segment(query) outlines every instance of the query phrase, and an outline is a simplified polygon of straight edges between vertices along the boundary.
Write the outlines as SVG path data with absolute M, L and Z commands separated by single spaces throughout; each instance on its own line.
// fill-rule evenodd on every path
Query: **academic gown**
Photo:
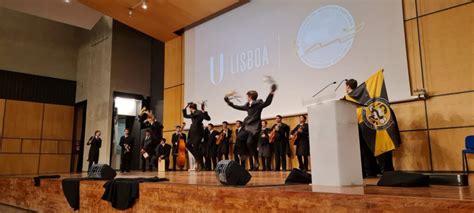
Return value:
M 93 136 L 88 140 L 91 140 L 90 148 L 89 150 L 88 161 L 91 162 L 98 162 L 100 149 L 102 141 L 101 138 L 97 138 Z
M 217 149 L 218 147 L 216 143 L 217 139 L 216 137 L 218 136 L 219 132 L 214 130 L 215 131 L 210 132 L 209 134 L 207 148 L 207 156 L 212 157 L 217 157 Z
M 285 154 L 290 155 L 291 151 L 289 145 L 290 128 L 287 124 L 283 123 L 281 123 L 276 132 L 275 139 L 273 146 L 274 150 L 276 154 L 284 155 Z M 272 128 L 272 130 L 277 127 L 278 124 L 275 124 Z
M 203 124 L 203 120 L 208 120 L 206 121 L 212 120 L 206 111 L 197 110 L 190 114 L 188 114 L 186 109 L 182 109 L 183 114 L 183 118 L 191 119 L 191 125 L 188 133 L 188 137 L 189 143 L 193 145 L 194 146 L 199 146 L 202 140 L 203 136 L 203 128 L 204 130 Z
M 261 157 L 271 157 L 271 150 L 269 140 L 270 129 L 268 128 L 264 128 L 266 129 L 262 129 L 258 135 L 259 140 L 258 141 L 258 155 Z
M 236 138 L 235 145 L 234 149 L 236 149 L 238 154 L 243 156 L 244 155 L 249 155 L 249 151 L 248 151 L 246 143 L 248 135 L 248 133 L 245 129 L 245 128 L 242 127 L 238 130 L 236 130 Z

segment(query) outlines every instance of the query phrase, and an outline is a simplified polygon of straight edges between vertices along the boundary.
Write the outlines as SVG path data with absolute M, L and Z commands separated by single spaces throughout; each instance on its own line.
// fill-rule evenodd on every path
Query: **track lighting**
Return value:
M 128 13 L 129 17 L 132 17 L 133 15 L 133 10 L 138 7 L 139 7 L 140 5 L 143 10 L 147 10 L 148 6 L 147 4 L 147 0 L 141 0 L 133 6 L 129 8 Z
M 147 8 L 146 0 L 143 0 L 143 1 L 142 5 L 141 5 L 144 10 L 148 9 Z

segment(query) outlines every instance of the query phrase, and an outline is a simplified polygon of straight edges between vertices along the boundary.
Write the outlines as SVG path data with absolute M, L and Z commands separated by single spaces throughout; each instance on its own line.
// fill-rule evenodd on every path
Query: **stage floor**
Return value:
M 400 187 L 383 187 L 375 186 L 379 178 L 365 179 L 364 186 L 334 187 L 312 186 L 307 184 L 295 185 L 285 185 L 284 181 L 290 172 L 271 172 L 255 171 L 251 172 L 252 179 L 246 186 L 230 187 L 221 185 L 217 180 L 214 172 L 173 171 L 169 172 L 134 172 L 122 174 L 118 173 L 117 177 L 123 178 L 152 177 L 156 176 L 168 178 L 170 181 L 154 183 L 140 183 L 140 198 L 130 212 L 139 212 L 152 210 L 163 210 L 167 212 L 229 212 L 266 212 L 270 211 L 285 212 L 348 212 L 374 210 L 381 212 L 474 212 L 474 186 L 445 186 L 433 185 L 429 187 L 406 188 Z M 62 193 L 61 181 L 57 179 L 42 180 L 41 187 L 32 187 L 32 175 L 0 177 L 0 203 L 38 211 L 59 212 L 69 207 Z M 102 184 L 106 181 L 88 181 L 81 181 L 81 211 L 88 212 L 114 212 L 109 203 L 100 199 L 103 192 Z M 87 177 L 86 173 L 79 174 L 61 174 L 61 179 L 72 177 Z M 470 182 L 474 181 L 474 175 L 469 175 Z
M 330 193 L 350 194 L 359 195 L 380 195 L 395 196 L 418 197 L 447 199 L 464 200 L 474 201 L 474 186 L 450 186 L 432 185 L 429 187 L 417 187 L 413 188 L 403 187 L 385 187 L 375 186 L 380 178 L 374 178 L 364 179 L 364 186 L 350 186 L 340 187 L 316 186 L 314 192 L 312 186 L 308 184 L 288 185 L 284 184 L 286 178 L 290 172 L 258 171 L 251 171 L 252 178 L 249 183 L 244 187 L 268 189 L 288 191 L 299 192 Z M 153 177 L 157 176 L 161 178 L 166 178 L 170 180 L 166 182 L 160 182 L 160 184 L 185 184 L 207 186 L 218 186 L 227 187 L 220 184 L 216 178 L 214 172 L 210 171 L 199 171 L 201 172 L 189 171 L 147 172 L 140 172 L 134 171 L 129 173 L 117 173 L 117 177 L 122 178 Z M 61 174 L 61 179 L 73 177 L 87 177 L 87 173 L 68 174 Z M 469 182 L 474 184 L 474 173 L 469 176 Z M 25 177 L 32 178 L 32 175 L 9 176 L 12 177 Z

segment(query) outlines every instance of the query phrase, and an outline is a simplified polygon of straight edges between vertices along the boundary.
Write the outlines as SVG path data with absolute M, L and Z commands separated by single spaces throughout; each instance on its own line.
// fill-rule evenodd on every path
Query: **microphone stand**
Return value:
M 320 90 L 312 96 L 313 98 L 319 94 L 327 88 L 332 85 L 338 83 L 336 82 L 331 82 L 331 83 L 327 85 Z
M 338 89 L 342 84 L 342 83 L 347 81 L 347 79 L 343 79 L 338 85 L 334 91 L 337 91 Z

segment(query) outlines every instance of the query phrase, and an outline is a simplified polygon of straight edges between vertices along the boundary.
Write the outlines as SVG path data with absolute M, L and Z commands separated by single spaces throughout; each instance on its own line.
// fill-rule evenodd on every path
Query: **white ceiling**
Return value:
M 70 3 L 65 3 L 64 0 L 0 0 L 0 7 L 4 7 L 9 9 L 18 11 L 59 22 L 90 30 L 98 21 L 102 16 L 102 14 L 80 3 L 76 0 L 70 0 Z

